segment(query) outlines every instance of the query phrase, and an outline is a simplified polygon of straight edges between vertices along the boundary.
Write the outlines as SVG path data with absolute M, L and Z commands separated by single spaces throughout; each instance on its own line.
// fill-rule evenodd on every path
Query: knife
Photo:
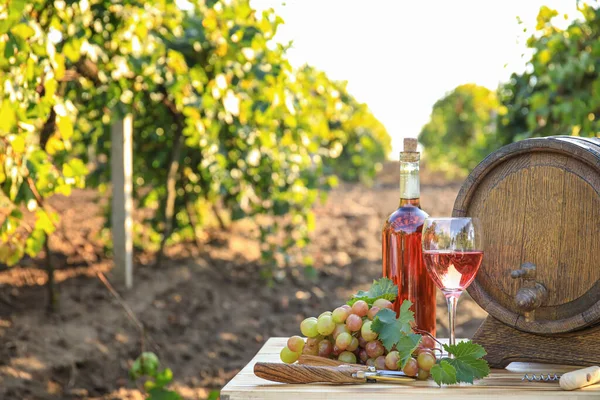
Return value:
M 259 377 L 268 380 L 283 383 L 295 384 L 318 383 L 353 384 L 379 382 L 402 383 L 412 382 L 416 379 L 406 375 L 400 371 L 377 370 L 373 367 L 355 366 L 346 364 L 337 366 L 318 366 L 302 364 L 292 364 L 257 362 L 254 367 L 254 374 Z

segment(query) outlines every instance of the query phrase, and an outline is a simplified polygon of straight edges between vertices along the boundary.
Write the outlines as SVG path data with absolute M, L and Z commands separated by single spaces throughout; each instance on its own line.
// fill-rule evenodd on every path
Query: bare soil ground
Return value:
M 380 229 L 384 220 L 397 206 L 398 180 L 397 163 L 387 163 L 372 188 L 356 184 L 343 184 L 331 193 L 326 203 L 316 207 L 317 225 L 309 250 L 314 259 L 318 277 L 314 282 L 304 277 L 300 267 L 291 276 L 268 287 L 262 279 L 258 247 L 249 222 L 237 224 L 228 235 L 217 233 L 199 250 L 193 246 L 178 245 L 169 250 L 170 258 L 159 268 L 153 267 L 149 256 L 143 252 L 137 255 L 133 290 L 127 291 L 116 285 L 126 301 L 146 327 L 149 339 L 145 341 L 146 350 L 157 352 L 163 364 L 173 370 L 176 388 L 187 399 L 205 399 L 211 390 L 220 388 L 247 363 L 270 336 L 287 336 L 299 333 L 299 322 L 306 316 L 314 316 L 340 305 L 356 290 L 367 288 L 381 273 Z M 51 241 L 60 297 L 60 310 L 52 314 L 46 312 L 45 272 L 40 268 L 44 261 L 30 260 L 0 273 L 0 399 L 142 399 L 142 395 L 128 378 L 127 370 L 140 351 L 140 335 L 121 307 L 96 276 L 96 271 L 106 272 L 110 279 L 111 260 L 105 258 L 97 236 L 103 225 L 101 213 L 104 202 L 93 191 L 79 191 L 68 199 L 57 198 L 51 203 L 61 213 L 63 223 Z M 422 181 L 423 208 L 432 215 L 449 215 L 460 184 L 433 174 L 424 174 Z M 457 335 L 467 337 L 472 335 L 486 314 L 466 295 L 460 301 Z M 438 336 L 447 336 L 447 322 L 443 299 L 438 297 Z

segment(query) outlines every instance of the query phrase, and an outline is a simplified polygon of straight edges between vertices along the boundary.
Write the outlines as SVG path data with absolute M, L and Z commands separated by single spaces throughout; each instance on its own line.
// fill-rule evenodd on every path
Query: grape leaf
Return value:
M 377 300 L 381 298 L 391 301 L 395 301 L 398 293 L 398 287 L 389 279 L 384 277 L 378 280 L 374 280 L 372 285 L 369 291 L 358 291 L 347 303 L 348 305 L 352 305 L 359 300 L 363 300 L 371 305 Z
M 399 318 L 396 318 L 396 313 L 392 310 L 386 308 L 379 311 L 376 316 L 371 326 L 371 329 L 379 334 L 379 338 L 382 342 L 385 348 L 389 351 L 404 337 L 408 335 L 412 332 L 411 323 L 414 322 L 414 313 L 409 309 L 412 304 L 409 300 L 405 300 L 401 305 Z
M 482 378 L 488 375 L 490 371 L 489 366 L 485 360 L 471 357 L 463 357 L 461 358 L 448 359 L 444 358 L 443 360 L 445 360 L 455 368 L 456 372 L 456 378 L 458 382 L 473 383 L 473 380 Z
M 422 336 L 417 334 L 410 334 L 400 338 L 400 339 L 396 345 L 396 349 L 399 353 L 400 359 L 398 363 L 399 369 L 403 369 L 407 362 L 411 357 L 413 352 L 419 344 L 421 340 Z
M 457 376 L 456 369 L 444 359 L 440 363 L 433 366 L 430 371 L 431 375 L 436 383 L 441 386 L 443 384 L 453 384 L 457 382 Z
M 483 347 L 470 341 L 466 341 L 453 345 L 444 345 L 444 349 L 455 358 L 443 358 L 440 363 L 445 362 L 455 369 L 455 382 L 442 382 L 447 384 L 462 382 L 469 383 L 473 383 L 474 379 L 479 379 L 488 375 L 490 371 L 488 363 L 482 358 L 486 353 Z
M 487 353 L 481 345 L 474 343 L 470 341 L 464 341 L 453 345 L 444 345 L 443 347 L 447 352 L 452 354 L 457 357 L 467 357 L 480 358 L 486 355 Z

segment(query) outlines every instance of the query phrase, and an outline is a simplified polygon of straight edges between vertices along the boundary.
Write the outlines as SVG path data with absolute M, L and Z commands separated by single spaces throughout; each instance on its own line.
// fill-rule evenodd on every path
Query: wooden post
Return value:
M 133 207 L 132 190 L 132 115 L 128 114 L 122 121 L 118 121 L 112 126 L 111 133 L 112 144 L 111 151 L 112 210 L 111 221 L 112 229 L 114 268 L 114 277 L 124 283 L 127 289 L 132 288 L 133 280 L 133 234 L 132 211 Z

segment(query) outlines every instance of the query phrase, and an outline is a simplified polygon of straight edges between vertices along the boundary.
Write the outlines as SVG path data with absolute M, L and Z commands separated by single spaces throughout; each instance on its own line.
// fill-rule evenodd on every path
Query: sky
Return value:
M 526 67 L 522 55 L 527 51 L 525 41 L 533 31 L 540 6 L 547 5 L 572 18 L 577 17 L 576 0 L 360 0 L 253 0 L 251 4 L 259 10 L 272 7 L 286 22 L 279 29 L 276 40 L 282 42 L 294 41 L 288 55 L 293 66 L 300 66 L 306 63 L 325 71 L 333 80 L 348 80 L 348 89 L 358 100 L 367 104 L 375 116 L 384 124 L 392 138 L 393 148 L 390 158 L 397 158 L 404 137 L 416 137 L 429 118 L 433 104 L 446 93 L 462 83 L 475 83 L 495 90 L 499 83 L 508 80 L 512 72 L 520 72 Z M 565 25 L 569 22 L 562 17 L 556 22 Z M 518 24 L 517 15 L 523 21 Z

